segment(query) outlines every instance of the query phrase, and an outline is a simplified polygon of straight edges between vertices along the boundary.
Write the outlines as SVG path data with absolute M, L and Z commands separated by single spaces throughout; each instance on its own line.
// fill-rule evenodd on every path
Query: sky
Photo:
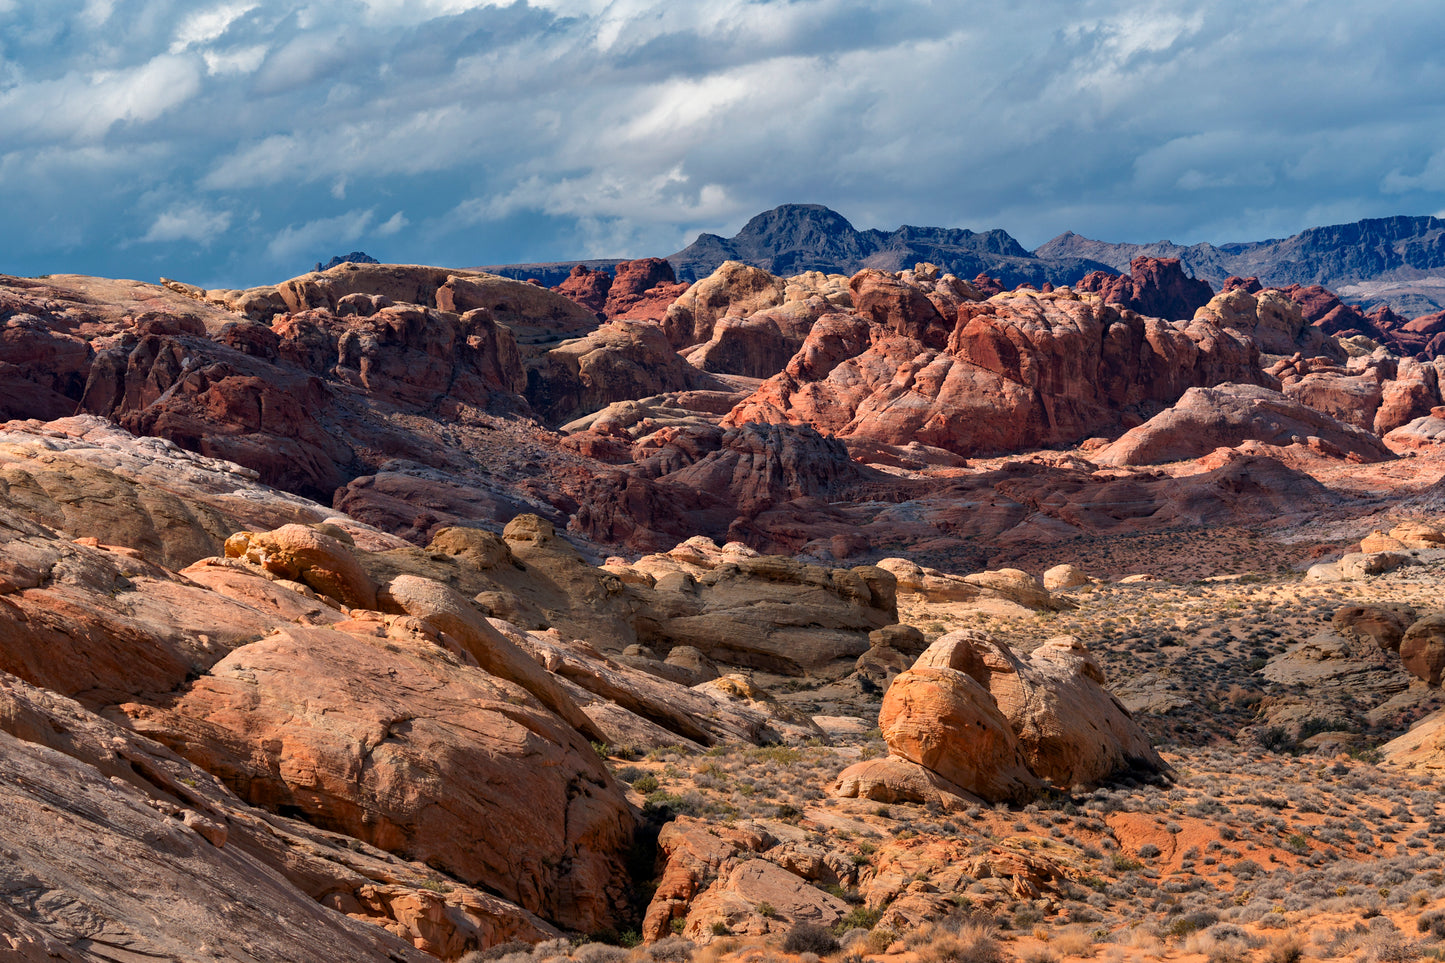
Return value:
M 80 273 L 151 280 L 165 276 L 212 288 L 273 284 L 354 249 L 387 261 L 455 266 L 672 254 L 704 231 L 732 235 L 753 215 L 783 203 L 826 203 L 860 228 L 917 225 L 1007 230 L 1029 249 L 1066 230 L 1110 241 L 1228 242 L 1286 236 L 1308 227 L 1395 214 L 1445 214 L 1445 7 L 1436 0 L 1277 0 L 948 2 L 944 0 L 532 0 L 505 4 L 447 0 L 0 0 L 0 274 Z

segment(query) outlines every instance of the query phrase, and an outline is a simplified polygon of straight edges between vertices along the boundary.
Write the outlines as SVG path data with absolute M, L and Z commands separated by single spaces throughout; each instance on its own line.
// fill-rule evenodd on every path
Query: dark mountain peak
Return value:
M 979 233 L 965 229 L 905 225 L 892 232 L 871 229 L 859 231 L 842 215 L 819 204 L 785 204 L 755 216 L 731 239 L 703 233 L 691 246 L 669 257 L 679 279 L 692 280 L 707 276 L 726 259 L 740 260 L 782 276 L 810 270 L 849 274 L 865 267 L 893 270 L 908 268 L 919 262 L 932 262 L 963 278 L 986 273 L 1010 283 L 1068 283 L 1104 265 L 1074 257 L 1058 263 L 1032 255 L 1004 230 L 995 229 Z
M 333 268 L 345 263 L 376 264 L 381 262 L 361 251 L 354 251 L 344 255 L 335 256 L 325 263 L 318 262 L 313 270 L 319 272 Z
M 746 239 L 766 243 L 797 236 L 814 234 L 826 237 L 834 237 L 857 234 L 856 230 L 846 218 L 825 206 L 817 204 L 784 204 L 755 216 L 739 231 L 734 240 L 740 242 Z

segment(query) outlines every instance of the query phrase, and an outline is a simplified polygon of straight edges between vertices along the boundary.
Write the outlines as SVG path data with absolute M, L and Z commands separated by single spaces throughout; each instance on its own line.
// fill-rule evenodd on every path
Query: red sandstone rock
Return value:
M 895 678 L 885 697 L 878 721 L 892 754 L 930 770 L 954 786 L 989 801 L 1020 801 L 1028 798 L 1041 784 L 1029 770 L 1017 737 L 985 688 L 965 673 L 949 667 L 917 666 Z
M 984 297 L 990 297 L 1004 292 L 1004 288 L 999 280 L 981 272 L 972 281 L 973 287 Z
M 1076 291 L 1099 293 L 1106 303 L 1118 304 L 1148 316 L 1169 319 L 1188 319 L 1213 296 L 1213 291 L 1207 282 L 1185 276 L 1179 259 L 1171 258 L 1160 259 L 1141 255 L 1130 261 L 1130 275 L 1110 275 L 1101 271 L 1091 272 L 1074 286 Z
M 604 309 L 613 281 L 613 276 L 604 270 L 594 270 L 580 264 L 574 266 L 566 279 L 559 285 L 552 289 L 594 312 L 601 318 L 607 317 Z
M 1093 455 L 1094 462 L 1105 465 L 1143 465 L 1200 457 L 1219 447 L 1232 447 L 1250 439 L 1273 445 L 1305 444 L 1333 457 L 1369 462 L 1392 459 L 1395 455 L 1374 435 L 1344 423 L 1271 390 L 1254 385 L 1220 385 L 1213 388 L 1192 388 L 1176 404 Z
M 962 454 L 1001 452 L 1076 440 L 1115 423 L 1122 408 L 1150 401 L 1171 402 L 1189 386 L 1231 380 L 1263 380 L 1252 346 L 1204 322 L 1175 325 L 1130 314 L 1070 294 L 998 296 L 987 302 L 956 301 L 956 317 L 945 326 L 927 291 L 904 292 L 903 277 L 885 283 L 879 272 L 863 272 L 853 280 L 861 315 L 882 320 L 820 320 L 786 370 L 766 382 L 722 421 L 726 428 L 749 422 L 810 424 L 828 434 L 886 444 L 918 442 Z
M 669 306 L 688 289 L 689 285 L 677 282 L 670 262 L 660 258 L 645 258 L 618 263 L 615 270 L 615 277 L 603 310 L 608 319 L 626 318 L 662 321 L 665 317 Z
M 1343 337 L 1361 335 L 1377 341 L 1386 340 L 1379 328 L 1356 307 L 1346 304 L 1333 292 L 1319 285 L 1303 286 L 1296 284 L 1280 289 L 1300 306 L 1303 315 L 1310 323 L 1331 335 Z

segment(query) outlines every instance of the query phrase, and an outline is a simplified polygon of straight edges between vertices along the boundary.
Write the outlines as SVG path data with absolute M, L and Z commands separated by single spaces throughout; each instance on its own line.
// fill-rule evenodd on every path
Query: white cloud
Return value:
M 232 220 L 231 212 L 210 210 L 200 204 L 192 203 L 169 209 L 158 216 L 144 236 L 140 240 L 144 242 L 159 242 L 190 241 L 209 244 L 228 229 Z
M 1434 153 L 1423 166 L 1418 174 L 1408 175 L 1398 168 L 1391 169 L 1384 177 L 1381 184 L 1381 190 L 1386 193 L 1395 194 L 1421 190 L 1434 191 L 1445 191 L 1445 149 Z
M 209 75 L 244 74 L 253 74 L 261 65 L 270 49 L 265 44 L 258 44 L 221 51 L 208 49 L 201 52 Z
M 206 44 L 223 36 L 233 23 L 259 7 L 258 3 L 228 3 L 221 6 L 191 14 L 180 25 L 170 46 L 170 53 L 179 53 L 192 46 Z
M 191 99 L 200 89 L 200 73 L 195 58 L 162 54 L 134 68 L 86 73 L 70 72 L 57 79 L 16 85 L 0 94 L 0 127 L 19 132 L 25 138 L 46 137 L 95 141 L 120 122 L 151 122 Z
M 78 19 L 92 29 L 100 29 L 108 23 L 113 14 L 115 6 L 115 0 L 86 0 Z M 8 12 L 6 3 L 0 3 L 0 13 Z
M 395 235 L 410 224 L 402 211 L 397 211 L 391 218 L 376 227 L 373 232 L 376 236 L 385 237 Z
M 300 225 L 290 225 L 279 232 L 267 245 L 267 254 L 273 262 L 282 263 L 317 259 L 326 250 L 355 242 L 366 233 L 374 218 L 374 210 L 368 209 L 348 212 L 334 217 L 310 221 Z

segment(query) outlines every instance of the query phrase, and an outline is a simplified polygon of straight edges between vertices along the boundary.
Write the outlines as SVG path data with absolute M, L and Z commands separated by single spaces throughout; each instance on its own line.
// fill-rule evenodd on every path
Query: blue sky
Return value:
M 1109 240 L 1248 241 L 1363 217 L 1445 211 L 1445 6 L 1430 2 L 1142 2 L 1123 0 L 997 4 L 909 0 L 714 0 L 706 3 L 552 0 L 500 4 L 443 0 L 0 0 L 0 273 L 173 277 L 210 287 L 272 283 L 355 248 L 386 260 L 456 265 L 672 253 L 703 230 L 732 234 L 752 215 L 786 201 L 827 203 L 860 227 L 894 228 L 903 223 L 1008 230 L 1030 248 L 1067 229 Z

